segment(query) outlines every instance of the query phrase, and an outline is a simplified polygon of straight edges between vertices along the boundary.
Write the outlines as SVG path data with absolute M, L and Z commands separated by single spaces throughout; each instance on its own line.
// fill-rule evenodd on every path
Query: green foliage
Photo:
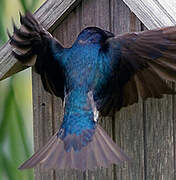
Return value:
M 38 1 L 36 0 L 32 0 L 30 4 L 28 4 L 26 0 L 19 0 L 23 8 L 24 12 L 28 11 L 29 10 L 34 10 L 34 9 L 36 6 Z
M 15 77 L 11 78 L 0 83 L 0 96 L 1 94 L 0 103 L 0 180 L 32 180 L 34 179 L 33 175 L 33 171 L 31 170 L 22 171 L 18 170 L 18 166 L 32 154 L 31 141 L 27 134 L 26 126 L 22 107 L 21 102 L 21 98 L 20 100 L 16 98 L 16 94 L 15 90 L 16 84 L 20 84 L 20 88 L 24 85 L 18 82 L 16 75 Z M 7 40 L 6 28 L 5 25 L 7 25 L 6 20 L 6 8 L 9 8 L 10 4 L 8 4 L 6 0 L 0 0 L 0 46 L 4 44 Z M 31 0 L 29 4 L 29 0 L 17 0 L 21 5 L 24 12 L 28 10 L 33 11 L 37 4 L 43 0 Z
M 5 0 L 0 0 L 0 47 L 7 39 L 4 26 L 3 25 L 3 18 L 4 16 L 3 15 L 5 7 Z
M 17 169 L 19 165 L 24 159 L 29 157 L 31 153 L 31 149 L 27 143 L 28 142 L 28 138 L 25 129 L 24 120 L 23 118 L 15 97 L 13 85 L 14 79 L 12 77 L 8 83 L 8 88 L 6 96 L 4 100 L 4 105 L 2 113 L 2 117 L 0 123 L 0 146 L 2 147 L 0 150 L 0 163 L 1 177 L 8 177 L 9 180 L 17 180 L 21 179 L 26 180 L 32 180 L 33 178 L 33 174 L 31 170 L 25 171 L 20 171 Z M 6 142 L 6 138 L 8 139 Z

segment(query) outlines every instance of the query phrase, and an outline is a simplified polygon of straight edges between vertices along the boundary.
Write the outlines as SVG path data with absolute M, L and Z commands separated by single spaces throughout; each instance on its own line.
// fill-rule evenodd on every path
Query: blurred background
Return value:
M 28 69 L 0 82 L 0 180 L 34 180 L 33 170 L 29 170 L 23 171 L 18 170 L 19 165 L 30 156 L 33 152 L 33 130 L 32 123 L 33 125 L 32 110 L 32 90 L 31 73 L 31 69 Z M 6 29 L 8 28 L 12 35 L 13 30 L 12 25 L 12 17 L 18 26 L 19 24 L 19 10 L 23 13 L 27 10 L 34 12 L 45 0 L 0 0 L 0 48 L 8 39 Z

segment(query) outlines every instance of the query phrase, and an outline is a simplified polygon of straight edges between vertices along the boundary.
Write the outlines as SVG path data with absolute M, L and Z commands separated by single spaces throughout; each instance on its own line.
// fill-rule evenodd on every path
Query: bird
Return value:
M 131 159 L 120 148 L 107 134 L 103 128 L 98 123 L 99 116 L 111 116 L 114 112 L 119 111 L 123 108 L 138 102 L 141 99 L 145 100 L 149 98 L 162 98 L 164 94 L 175 94 L 175 90 L 170 87 L 167 83 L 176 81 L 176 27 L 173 26 L 138 32 L 129 32 L 115 36 L 112 32 L 96 27 L 87 27 L 80 32 L 72 46 L 68 48 L 64 48 L 62 44 L 47 31 L 35 18 L 30 12 L 26 12 L 25 15 L 20 15 L 21 28 L 17 28 L 13 22 L 13 36 L 8 32 L 10 44 L 13 48 L 12 52 L 14 57 L 21 63 L 26 66 L 34 66 L 35 71 L 40 75 L 44 89 L 49 93 L 57 97 L 62 99 L 64 106 L 64 114 L 63 121 L 59 129 L 51 138 L 45 146 L 40 149 L 18 168 L 23 169 L 33 168 L 39 164 L 44 168 L 53 169 L 76 169 L 81 171 L 90 170 L 94 170 L 98 167 L 108 167 L 112 164 L 120 164 Z

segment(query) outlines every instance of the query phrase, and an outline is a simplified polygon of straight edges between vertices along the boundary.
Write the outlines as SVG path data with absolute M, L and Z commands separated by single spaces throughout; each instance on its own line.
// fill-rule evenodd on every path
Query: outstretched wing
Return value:
M 175 94 L 175 91 L 169 87 L 166 81 L 176 81 L 176 27 L 167 27 L 165 28 L 159 29 L 140 32 L 138 33 L 128 33 L 115 37 L 107 39 L 107 40 L 102 47 L 104 54 L 110 59 L 110 63 L 112 68 L 112 77 L 109 83 L 110 90 L 106 96 L 106 101 L 100 109 L 101 115 L 110 115 L 113 109 L 119 110 L 123 107 L 134 104 L 134 103 L 138 102 L 140 96 L 144 100 L 148 98 L 161 98 L 163 94 Z
M 60 65 L 59 61 L 61 61 L 62 56 L 64 49 L 59 43 L 59 42 L 50 35 L 37 21 L 33 16 L 32 14 L 28 13 L 27 12 L 25 16 L 20 15 L 20 21 L 22 25 L 20 29 L 16 29 L 15 23 L 14 26 L 14 33 L 12 37 L 11 37 L 9 33 L 10 40 L 10 44 L 15 48 L 13 52 L 14 56 L 22 63 L 27 66 L 30 66 L 35 65 L 35 69 L 38 74 L 40 74 L 44 89 L 52 94 L 54 94 L 59 97 L 64 98 L 64 79 L 61 66 Z M 57 55 L 57 59 L 53 58 L 56 53 Z

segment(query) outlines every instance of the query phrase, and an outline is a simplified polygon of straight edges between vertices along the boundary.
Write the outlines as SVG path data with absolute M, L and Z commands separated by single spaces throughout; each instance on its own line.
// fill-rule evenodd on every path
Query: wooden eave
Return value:
M 124 2 L 130 9 L 138 18 L 148 29 L 152 29 L 167 26 L 171 26 L 176 25 L 176 1 L 172 0 L 123 0 Z
M 176 24 L 176 1 L 170 0 L 123 0 L 124 2 L 130 9 L 141 21 L 148 29 L 153 29 L 158 27 L 171 26 Z M 33 14 L 36 18 L 44 27 L 45 28 L 51 32 L 57 25 L 82 1 L 80 0 L 48 0 Z M 8 41 L 0 50 L 0 80 L 4 79 L 22 70 L 27 67 L 22 66 L 12 55 L 12 49 Z

